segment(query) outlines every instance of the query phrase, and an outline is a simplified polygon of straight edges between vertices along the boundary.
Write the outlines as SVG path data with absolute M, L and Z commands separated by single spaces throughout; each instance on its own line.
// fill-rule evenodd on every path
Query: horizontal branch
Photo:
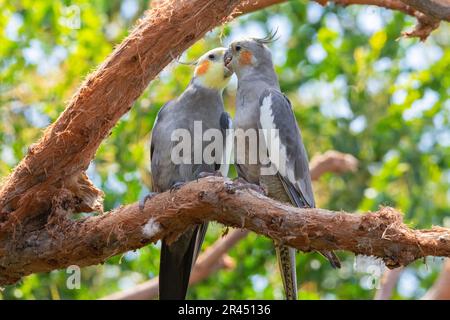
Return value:
M 130 34 L 86 80 L 70 100 L 66 109 L 55 122 L 45 132 L 42 138 L 36 143 L 30 146 L 27 155 L 4 182 L 0 188 L 0 238 L 10 237 L 11 234 L 25 233 L 45 225 L 51 208 L 52 198 L 60 193 L 70 193 L 75 201 L 69 201 L 76 212 L 102 211 L 103 193 L 93 185 L 84 172 L 88 166 L 101 142 L 106 138 L 119 119 L 127 112 L 149 83 L 174 57 L 179 54 L 214 27 L 229 20 L 236 12 L 243 13 L 252 11 L 281 2 L 277 0 L 244 1 L 234 0 L 221 1 L 201 0 L 191 1 L 164 1 L 147 12 Z M 168 38 L 172 41 L 161 41 Z M 385 3 L 396 2 L 386 0 Z
M 418 37 L 423 41 L 430 35 L 432 31 L 438 28 L 440 21 L 450 21 L 450 2 L 447 0 L 313 0 L 325 7 L 328 3 L 334 3 L 341 6 L 358 5 L 372 5 L 388 9 L 402 12 L 417 19 L 417 24 L 413 30 L 402 32 L 405 37 Z M 235 11 L 234 16 L 255 11 L 277 4 L 288 2 L 285 0 L 253 0 L 242 2 Z
M 209 0 L 165 1 L 159 6 L 148 11 L 130 34 L 86 80 L 70 100 L 66 109 L 38 142 L 30 146 L 27 154 L 0 188 L 0 284 L 13 283 L 25 275 L 35 272 L 52 270 L 74 264 L 82 266 L 98 263 L 113 255 L 142 246 L 161 237 L 175 238 L 187 225 L 206 220 L 215 220 L 228 225 L 241 225 L 249 229 L 306 251 L 328 246 L 364 253 L 373 249 L 374 254 L 382 257 L 392 265 L 406 264 L 421 255 L 412 249 L 410 236 L 420 236 L 421 249 L 428 254 L 448 256 L 447 230 L 413 231 L 404 227 L 398 214 L 389 209 L 362 217 L 329 212 L 318 209 L 303 210 L 290 208 L 248 192 L 239 192 L 233 196 L 225 192 L 221 181 L 191 183 L 185 198 L 180 194 L 162 194 L 155 198 L 149 211 L 139 212 L 137 205 L 126 206 L 101 216 L 75 221 L 69 219 L 71 213 L 101 210 L 103 193 L 92 184 L 84 173 L 99 146 L 120 118 L 127 112 L 149 83 L 169 62 L 214 27 L 228 21 L 239 5 L 248 2 L 236 0 L 217 1 Z M 363 222 L 371 226 L 370 221 L 382 223 L 392 220 L 389 230 L 406 232 L 403 236 L 396 234 L 401 241 L 395 245 L 386 238 L 375 241 L 373 232 L 366 237 L 355 229 L 352 234 L 363 243 L 342 240 L 342 230 L 325 230 L 324 226 L 337 226 L 336 216 L 345 222 L 343 226 L 348 227 Z M 235 207 L 243 195 L 255 201 L 255 209 L 262 209 L 255 214 L 247 202 Z M 143 235 L 142 226 L 147 224 L 146 231 L 160 225 L 163 231 L 158 231 L 156 236 Z M 177 225 L 181 216 L 173 216 L 174 210 L 186 213 L 184 224 Z M 326 224 L 317 229 L 305 219 L 314 216 L 313 222 Z M 208 197 L 221 198 L 223 203 L 207 202 Z M 253 5 L 263 2 L 270 6 L 270 1 L 248 1 Z M 292 210 L 303 211 L 292 220 Z M 442 234 L 446 234 L 439 246 L 435 243 Z M 171 202 L 172 197 L 182 200 L 179 204 Z M 395 248 L 408 249 L 398 254 Z M 363 240 L 370 241 L 367 249 Z M 267 212 L 274 213 L 274 217 L 267 216 Z M 244 9 L 251 12 L 251 6 Z M 145 219 L 155 221 L 154 225 Z M 201 194 L 206 198 L 197 199 Z M 211 187 L 202 190 L 198 187 Z M 251 213 L 258 217 L 253 219 Z
M 248 230 L 243 230 L 237 229 L 218 240 L 203 253 L 199 257 L 193 269 L 190 280 L 190 286 L 201 281 L 209 276 L 216 271 L 224 268 L 228 269 L 231 265 L 227 262 L 230 258 L 225 254 L 248 234 Z M 358 160 L 350 154 L 345 154 L 334 150 L 330 150 L 323 154 L 317 155 L 313 157 L 310 163 L 310 172 L 312 180 L 318 180 L 325 172 L 339 173 L 356 171 L 358 164 Z M 146 300 L 155 298 L 158 294 L 159 282 L 159 278 L 155 277 L 132 288 L 101 298 L 105 300 Z
M 339 151 L 330 150 L 323 154 L 313 157 L 310 168 L 311 176 L 314 181 L 326 172 L 330 172 L 339 173 L 349 171 L 354 171 L 358 164 L 357 159 L 350 155 L 338 152 Z M 67 210 L 72 210 L 71 203 L 71 198 L 69 193 L 65 193 L 60 197 L 54 198 L 54 205 L 53 210 L 49 217 L 49 224 L 39 228 L 36 228 L 33 232 L 32 238 L 37 239 L 37 234 L 40 234 L 39 229 L 44 229 L 44 234 L 48 233 L 51 228 L 55 231 L 50 233 L 52 237 L 58 232 L 58 223 L 64 222 L 64 226 L 59 227 L 65 230 L 70 229 L 70 223 L 66 218 L 71 216 Z M 8 271 L 4 274 L 1 273 L 3 269 L 2 256 L 10 253 L 15 254 L 19 254 L 18 259 L 25 259 L 20 264 L 27 263 L 29 259 L 33 260 L 33 257 L 27 256 L 20 256 L 20 252 L 16 253 L 18 245 L 17 239 L 19 236 L 13 234 L 14 242 L 7 238 L 0 241 L 0 282 L 2 277 L 10 277 L 17 280 L 22 272 L 18 272 L 11 275 L 7 275 Z M 48 243 L 44 240 L 29 242 L 27 245 L 33 244 L 34 248 L 34 252 L 44 251 L 46 248 L 36 249 L 40 244 L 53 244 L 50 242 Z M 48 271 L 52 270 L 50 261 L 46 269 L 33 269 L 37 266 L 30 264 L 28 267 L 31 272 Z M 80 264 L 79 257 L 73 256 L 76 260 L 72 262 L 68 259 L 64 262 L 68 265 L 73 264 Z M 109 252 L 107 248 L 102 248 L 99 243 L 96 247 L 96 251 Z M 135 248 L 125 246 L 116 253 L 121 253 Z M 12 257 L 4 263 L 14 264 Z M 100 244 L 104 246 L 110 246 L 109 242 Z M 86 261 L 83 265 L 89 265 L 90 261 Z M 59 248 L 60 252 L 67 249 Z M 13 265 L 9 268 L 5 268 L 5 270 L 12 269 Z M 28 270 L 24 274 L 30 273 Z M 53 250 L 50 255 L 54 254 Z M 62 204 L 65 207 L 61 208 Z M 93 263 L 99 263 L 94 261 Z M 58 266 L 52 269 L 58 268 Z
M 387 207 L 375 212 L 362 215 L 330 211 L 316 208 L 308 209 L 301 209 L 282 204 L 250 190 L 239 190 L 238 182 L 225 182 L 222 178 L 210 177 L 188 183 L 177 191 L 161 193 L 146 203 L 144 210 L 140 210 L 138 204 L 121 207 L 107 214 L 76 221 L 69 220 L 65 207 L 71 207 L 68 202 L 73 198 L 58 197 L 52 205 L 53 209 L 49 225 L 45 229 L 27 233 L 23 238 L 17 240 L 8 255 L 3 255 L 0 259 L 0 284 L 13 283 L 23 276 L 31 273 L 48 271 L 74 264 L 85 266 L 100 263 L 109 257 L 163 238 L 170 242 L 176 239 L 188 226 L 206 221 L 216 221 L 228 226 L 247 229 L 303 251 L 346 250 L 359 254 L 372 255 L 383 259 L 388 267 L 392 268 L 408 264 L 415 260 L 428 256 L 450 256 L 450 229 L 435 227 L 429 230 L 412 230 L 402 223 L 402 215 L 395 210 Z
M 194 267 L 190 278 L 189 285 L 193 285 L 203 280 L 215 272 L 223 268 L 228 269 L 234 267 L 235 262 L 228 256 L 226 254 L 231 248 L 248 234 L 248 230 L 237 230 L 233 230 L 233 231 L 222 238 L 218 240 L 203 253 L 199 257 Z M 101 300 L 147 300 L 157 298 L 159 291 L 159 277 L 155 277 L 150 280 L 140 284 L 132 288 L 106 296 Z

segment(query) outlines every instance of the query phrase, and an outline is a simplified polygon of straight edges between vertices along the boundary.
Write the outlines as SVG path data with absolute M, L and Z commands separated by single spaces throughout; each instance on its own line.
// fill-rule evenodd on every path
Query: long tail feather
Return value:
M 296 274 L 295 249 L 285 246 L 279 246 L 275 245 L 276 252 L 279 266 L 284 288 L 285 294 L 287 300 L 297 300 L 297 283 Z
M 201 247 L 207 227 L 207 223 L 189 230 L 182 235 L 173 243 L 169 245 L 164 241 L 162 241 L 160 265 L 159 284 L 159 296 L 160 300 L 181 300 L 185 299 L 189 282 L 192 267 L 197 257 Z

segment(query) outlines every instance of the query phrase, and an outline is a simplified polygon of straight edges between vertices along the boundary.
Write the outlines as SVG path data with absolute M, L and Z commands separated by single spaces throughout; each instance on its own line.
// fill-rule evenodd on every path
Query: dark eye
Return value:
M 243 48 L 239 45 L 236 45 L 235 48 L 236 51 L 239 51 Z
M 207 57 L 211 60 L 214 60 L 215 59 L 215 55 L 213 54 L 211 54 Z

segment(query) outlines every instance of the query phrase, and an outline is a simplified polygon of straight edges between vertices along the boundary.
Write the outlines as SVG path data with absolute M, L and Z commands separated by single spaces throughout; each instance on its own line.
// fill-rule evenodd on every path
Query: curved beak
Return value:
M 231 61 L 232 63 L 233 55 L 231 49 L 229 49 L 225 52 L 224 57 L 224 64 L 226 68 L 233 72 L 232 66 Z
M 225 77 L 227 78 L 232 76 L 233 75 L 233 71 L 229 68 L 226 66 L 223 68 L 225 69 L 224 74 Z

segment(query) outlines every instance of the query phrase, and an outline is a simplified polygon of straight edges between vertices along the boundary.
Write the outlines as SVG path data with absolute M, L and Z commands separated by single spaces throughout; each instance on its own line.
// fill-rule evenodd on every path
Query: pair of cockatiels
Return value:
M 233 72 L 238 76 L 238 86 L 236 104 L 236 114 L 233 124 L 234 129 L 251 130 L 275 130 L 278 149 L 268 154 L 269 162 L 277 168 L 272 174 L 261 174 L 263 167 L 259 160 L 255 163 L 249 161 L 249 143 L 245 146 L 243 161 L 234 161 L 239 176 L 250 183 L 264 185 L 269 197 L 300 207 L 315 207 L 308 164 L 308 159 L 296 121 L 289 101 L 281 92 L 269 49 L 264 45 L 272 39 L 251 39 L 234 42 L 228 48 L 217 48 L 206 53 L 197 61 L 194 75 L 187 88 L 178 98 L 167 103 L 160 111 L 154 125 L 151 142 L 151 169 L 153 180 L 153 191 L 160 192 L 175 188 L 188 181 L 195 180 L 203 173 L 213 173 L 219 170 L 226 177 L 228 166 L 219 160 L 213 163 L 204 161 L 194 161 L 194 155 L 188 155 L 188 160 L 181 163 L 174 163 L 172 151 L 176 142 L 172 141 L 171 132 L 182 129 L 193 135 L 195 130 L 194 125 L 195 121 L 201 121 L 203 133 L 209 129 L 218 129 L 224 133 L 231 127 L 231 120 L 224 110 L 222 92 Z M 160 299 L 185 299 L 191 270 L 200 250 L 207 227 L 207 223 L 200 225 L 191 227 L 176 240 L 169 245 L 162 240 L 159 283 Z M 279 264 L 287 299 L 297 299 L 295 249 L 283 245 L 275 244 Z M 334 266 L 338 266 L 340 262 L 332 252 L 324 253 Z M 226 142 L 216 159 L 226 159 Z M 263 141 L 258 141 L 258 146 L 270 144 L 265 133 Z M 200 148 L 204 149 L 207 143 L 201 142 Z

